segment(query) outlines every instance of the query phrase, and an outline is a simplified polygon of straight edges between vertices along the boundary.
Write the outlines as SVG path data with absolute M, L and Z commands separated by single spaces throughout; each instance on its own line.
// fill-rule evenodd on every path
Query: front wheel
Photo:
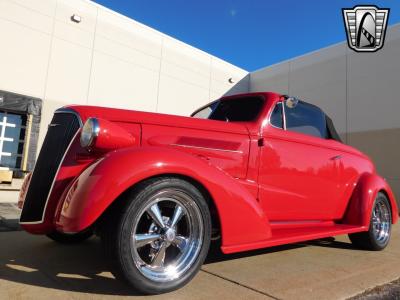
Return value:
M 381 193 L 378 193 L 373 206 L 370 223 L 369 231 L 359 233 L 349 234 L 349 238 L 354 245 L 360 248 L 370 250 L 383 250 L 388 244 L 390 239 L 391 233 L 392 218 L 391 213 L 391 208 L 388 200 L 385 194 Z
M 133 194 L 125 199 L 126 203 L 112 213 L 111 217 L 114 221 L 109 222 L 104 237 L 106 252 L 111 260 L 114 275 L 125 280 L 137 290 L 146 294 L 157 294 L 172 291 L 184 285 L 191 280 L 200 268 L 206 257 L 209 248 L 211 232 L 211 219 L 206 201 L 197 188 L 187 181 L 175 178 L 159 178 L 147 181 L 140 185 Z

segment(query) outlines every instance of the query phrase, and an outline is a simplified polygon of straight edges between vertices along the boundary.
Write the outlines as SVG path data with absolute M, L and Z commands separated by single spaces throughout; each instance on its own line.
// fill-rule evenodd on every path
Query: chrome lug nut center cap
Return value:
M 176 236 L 175 230 L 171 229 L 173 228 L 168 228 L 165 232 L 164 236 L 166 241 L 170 243 L 174 241 Z

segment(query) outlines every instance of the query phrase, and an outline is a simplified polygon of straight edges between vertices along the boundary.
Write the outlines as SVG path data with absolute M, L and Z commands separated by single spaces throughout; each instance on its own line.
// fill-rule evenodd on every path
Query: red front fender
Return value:
M 347 209 L 346 215 L 343 221 L 347 224 L 358 225 L 369 227 L 373 204 L 376 197 L 379 192 L 382 191 L 387 194 L 392 210 L 392 220 L 393 224 L 397 222 L 398 218 L 398 209 L 393 192 L 387 182 L 381 177 L 375 174 L 365 173 L 360 178 L 355 189 L 354 190 Z
M 221 225 L 223 247 L 251 243 L 264 240 L 270 238 L 271 234 L 269 223 L 263 211 L 254 197 L 243 186 L 230 176 L 202 159 L 186 153 L 173 149 L 153 147 L 140 147 L 123 149 L 109 153 L 102 159 L 87 168 L 73 183 L 64 198 L 56 218 L 57 229 L 63 232 L 78 232 L 84 230 L 95 222 L 118 196 L 135 184 L 147 178 L 164 174 L 177 174 L 189 177 L 201 183 L 211 194 L 218 212 Z

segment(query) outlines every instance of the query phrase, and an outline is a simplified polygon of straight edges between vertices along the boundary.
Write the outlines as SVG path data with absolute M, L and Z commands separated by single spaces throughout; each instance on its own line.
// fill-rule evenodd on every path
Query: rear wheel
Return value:
M 211 232 L 211 219 L 207 204 L 204 198 L 197 188 L 188 182 L 177 178 L 160 178 L 150 180 L 140 185 L 132 195 L 128 196 L 124 205 L 114 211 L 103 236 L 107 253 L 111 259 L 114 276 L 125 280 L 137 290 L 146 294 L 158 294 L 174 290 L 184 285 L 193 278 L 203 263 L 209 248 Z
M 389 242 L 391 234 L 391 227 L 392 223 L 391 210 L 390 204 L 385 194 L 381 193 L 378 193 L 377 197 L 376 197 L 372 211 L 370 224 L 369 231 L 365 232 L 350 234 L 349 237 L 352 243 L 356 246 L 363 249 L 374 250 L 382 250 L 386 247 Z

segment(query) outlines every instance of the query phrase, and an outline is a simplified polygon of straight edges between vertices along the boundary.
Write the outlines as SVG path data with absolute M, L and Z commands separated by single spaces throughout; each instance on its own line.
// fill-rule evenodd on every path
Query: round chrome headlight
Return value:
M 80 143 L 82 147 L 87 148 L 93 146 L 95 140 L 98 135 L 99 135 L 100 129 L 98 120 L 95 118 L 89 118 L 85 123 L 82 129 L 82 130 L 80 138 Z

